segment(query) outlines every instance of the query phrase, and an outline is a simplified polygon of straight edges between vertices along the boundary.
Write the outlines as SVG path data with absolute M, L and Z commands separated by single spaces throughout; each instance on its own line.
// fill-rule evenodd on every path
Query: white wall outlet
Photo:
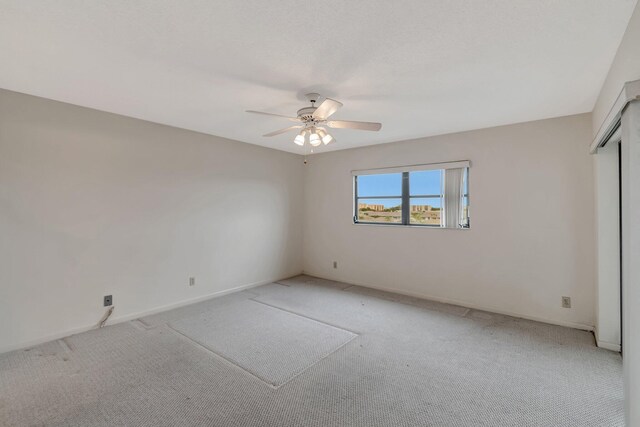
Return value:
M 571 298 L 566 296 L 562 296 L 561 299 L 561 303 L 563 308 L 571 308 Z
M 336 269 L 338 268 L 338 264 L 337 261 L 333 261 L 333 268 Z
M 189 286 L 195 286 L 196 280 L 195 282 L 195 277 L 190 277 L 189 280 Z

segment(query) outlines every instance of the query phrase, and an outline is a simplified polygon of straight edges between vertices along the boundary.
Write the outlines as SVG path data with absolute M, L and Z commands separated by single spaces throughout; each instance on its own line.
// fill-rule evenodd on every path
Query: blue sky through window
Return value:
M 428 170 L 426 171 L 417 171 L 409 173 L 410 191 L 410 195 L 441 195 L 441 182 L 442 170 Z
M 363 175 L 358 177 L 358 197 L 383 196 L 396 196 L 400 198 L 402 194 L 402 173 L 393 173 L 395 174 Z
M 392 174 L 366 175 L 358 176 L 358 197 L 367 199 L 360 199 L 358 203 L 375 204 L 383 205 L 387 208 L 401 205 L 402 185 L 402 173 L 394 173 Z M 441 170 L 422 171 L 410 172 L 410 195 L 439 195 L 441 191 Z M 434 207 L 441 207 L 441 202 L 439 198 L 417 198 L 411 200 L 411 205 L 430 205 Z M 397 199 L 376 199 L 375 196 L 397 196 Z

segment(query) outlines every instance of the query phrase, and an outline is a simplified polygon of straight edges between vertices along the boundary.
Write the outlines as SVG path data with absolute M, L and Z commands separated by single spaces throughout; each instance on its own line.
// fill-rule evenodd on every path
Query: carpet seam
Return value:
M 320 358 L 315 362 L 296 373 L 280 385 L 275 388 L 279 388 L 287 384 L 308 370 L 317 365 L 321 362 L 326 359 L 333 354 L 337 352 L 360 336 L 358 334 L 354 334 L 351 338 L 325 355 Z
M 353 294 L 369 297 L 384 301 L 406 305 L 417 308 L 423 310 L 427 310 L 459 317 L 465 317 L 472 309 L 467 307 L 463 314 L 457 314 L 449 311 L 441 310 L 435 309 L 437 308 L 424 307 L 404 301 L 397 299 L 385 298 L 380 296 L 374 295 L 362 294 L 348 290 L 354 288 L 366 288 L 362 286 L 358 285 L 351 285 L 347 287 L 340 290 L 344 291 L 349 292 Z M 412 297 L 421 300 L 449 306 L 465 308 L 465 307 L 447 303 L 441 303 L 437 301 L 416 297 Z M 393 293 L 393 292 L 381 290 L 381 292 Z M 377 290 L 374 288 L 367 288 L 368 289 L 372 289 Z M 396 295 L 402 295 L 401 293 Z
M 235 367 L 247 373 L 273 389 L 277 389 L 279 387 L 274 384 L 269 383 L 267 380 L 239 365 L 234 361 L 218 353 L 196 340 L 182 332 L 176 329 L 168 323 L 166 325 L 170 330 L 183 337 L 195 344 L 199 347 L 216 356 Z
M 308 316 L 304 314 L 280 307 L 252 298 L 249 298 L 249 300 L 272 308 L 286 312 L 290 314 L 296 315 L 321 324 L 324 326 L 328 326 L 337 329 L 359 336 L 363 334 L 363 333 L 344 328 L 344 327 L 333 324 L 314 318 Z
M 59 340 L 58 341 L 58 342 L 63 349 L 65 351 L 69 353 L 73 352 L 73 349 L 70 344 L 66 339 L 67 338 L 63 338 Z
M 133 327 L 141 331 L 148 331 L 150 328 L 146 325 L 139 319 L 134 319 L 129 322 Z
M 152 329 L 155 327 L 159 326 L 157 325 L 155 326 L 148 323 L 143 320 L 143 318 L 134 319 L 134 320 L 138 320 L 147 330 Z
M 196 344 L 197 346 L 202 348 L 232 365 L 249 374 L 262 382 L 271 388 L 277 390 L 290 382 L 311 368 L 315 366 L 353 341 L 361 335 L 352 333 L 352 337 L 337 347 L 325 354 L 321 356 L 318 360 L 295 373 L 280 384 L 277 385 L 269 382 L 264 378 L 242 366 L 232 359 L 222 355 L 184 333 L 176 329 L 167 322 L 166 326 L 173 331 L 183 337 Z
M 279 282 L 281 281 L 276 281 L 272 283 L 274 283 L 282 286 L 288 287 L 290 287 L 292 286 L 284 283 Z

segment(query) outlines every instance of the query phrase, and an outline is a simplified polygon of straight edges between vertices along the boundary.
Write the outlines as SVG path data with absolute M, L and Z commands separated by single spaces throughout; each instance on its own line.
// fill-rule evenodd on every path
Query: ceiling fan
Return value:
M 328 120 L 343 104 L 335 100 L 326 97 L 317 108 L 315 104 L 321 96 L 316 93 L 308 93 L 306 97 L 312 105 L 298 110 L 296 118 L 277 114 L 248 110 L 245 112 L 278 117 L 287 119 L 300 124 L 298 124 L 263 135 L 265 137 L 271 137 L 294 130 L 301 129 L 293 142 L 302 147 L 307 141 L 311 146 L 315 147 L 323 143 L 328 144 L 335 140 L 327 131 L 323 126 L 331 128 L 364 130 L 373 131 L 379 131 L 382 125 L 380 123 L 355 121 L 333 120 Z

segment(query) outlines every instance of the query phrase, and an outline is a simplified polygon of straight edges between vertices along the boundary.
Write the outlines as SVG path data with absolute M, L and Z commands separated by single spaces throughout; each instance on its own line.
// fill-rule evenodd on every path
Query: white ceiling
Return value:
M 303 94 L 314 90 L 344 103 L 344 107 L 332 118 L 383 122 L 379 133 L 348 130 L 332 131 L 338 142 L 315 151 L 328 151 L 591 111 L 637 0 L 327 0 L 319 2 L 284 0 L 177 1 L 173 0 L 50 1 L 0 0 L 0 87 L 26 93 L 301 154 L 307 151 L 291 143 L 295 133 L 263 139 L 262 134 L 291 125 L 285 120 L 246 114 L 245 108 L 290 115 L 306 104 Z

